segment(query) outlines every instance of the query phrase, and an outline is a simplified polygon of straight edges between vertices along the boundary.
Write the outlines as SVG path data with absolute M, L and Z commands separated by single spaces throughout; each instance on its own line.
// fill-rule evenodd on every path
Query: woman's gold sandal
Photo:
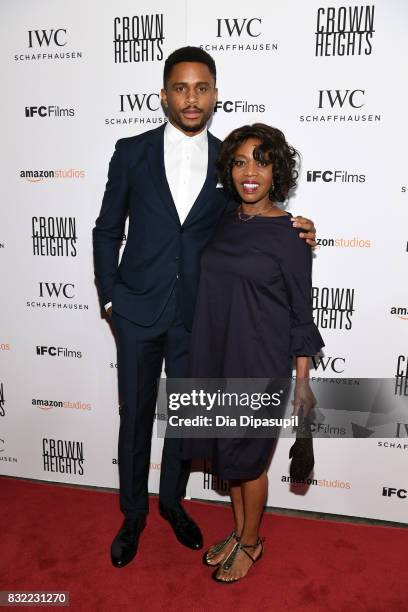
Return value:
M 238 581 L 245 577 L 245 576 L 231 580 L 219 578 L 217 575 L 220 567 L 224 572 L 228 572 L 231 568 L 236 558 L 239 551 L 242 550 L 249 558 L 253 564 L 261 558 L 263 554 L 263 540 L 259 537 L 255 545 L 244 545 L 238 540 L 231 552 L 227 557 L 212 574 L 212 578 L 217 582 L 222 583 L 226 583 L 230 584 Z M 261 544 L 261 551 L 258 557 L 254 558 L 246 549 L 251 549 L 255 550 Z
M 204 564 L 211 567 L 216 567 L 221 563 L 211 563 L 211 559 L 218 555 L 218 554 L 222 552 L 225 547 L 234 540 L 239 543 L 239 538 L 234 530 L 225 539 L 217 543 L 210 547 L 210 549 L 205 552 L 202 559 Z

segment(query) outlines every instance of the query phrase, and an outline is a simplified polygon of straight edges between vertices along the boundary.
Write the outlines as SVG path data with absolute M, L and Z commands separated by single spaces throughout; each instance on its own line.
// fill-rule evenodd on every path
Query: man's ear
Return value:
M 214 113 L 217 107 L 218 97 L 218 88 L 215 88 L 215 92 L 214 107 Z
M 162 103 L 165 108 L 167 108 L 168 104 L 167 99 L 167 93 L 165 89 L 163 87 L 160 92 L 161 100 Z

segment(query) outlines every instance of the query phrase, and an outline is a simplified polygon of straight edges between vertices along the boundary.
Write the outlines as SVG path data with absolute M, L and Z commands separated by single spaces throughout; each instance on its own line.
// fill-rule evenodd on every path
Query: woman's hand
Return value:
M 296 379 L 293 404 L 293 416 L 299 416 L 302 410 L 304 418 L 308 416 L 316 403 L 316 399 L 310 387 L 309 379 Z
M 304 231 L 299 234 L 300 238 L 305 239 L 307 244 L 313 248 L 317 247 L 316 236 L 316 230 L 313 221 L 301 216 L 292 217 L 293 227 L 300 228 Z

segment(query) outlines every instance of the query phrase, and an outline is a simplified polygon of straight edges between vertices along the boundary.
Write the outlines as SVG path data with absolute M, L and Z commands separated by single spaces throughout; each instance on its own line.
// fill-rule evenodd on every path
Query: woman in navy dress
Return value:
M 296 358 L 296 383 L 294 399 L 294 414 L 298 414 L 301 406 L 305 414 L 315 401 L 308 384 L 309 356 L 315 355 L 324 345 L 312 317 L 311 292 L 311 250 L 298 236 L 289 215 L 276 205 L 276 201 L 284 201 L 296 183 L 296 151 L 288 145 L 282 132 L 262 123 L 235 129 L 222 144 L 218 165 L 223 188 L 240 203 L 236 211 L 223 217 L 213 240 L 204 251 L 201 262 L 201 275 L 192 336 L 191 355 L 191 373 L 194 378 L 292 378 L 292 358 Z M 267 495 L 268 484 L 266 471 L 274 442 L 271 438 L 218 439 L 203 441 L 201 455 L 211 458 L 214 472 L 220 477 L 229 480 L 234 522 L 234 529 L 229 536 L 211 547 L 204 556 L 205 564 L 216 567 L 213 577 L 218 581 L 231 583 L 244 577 L 254 561 L 260 559 L 263 549 L 259 534 L 259 527 Z

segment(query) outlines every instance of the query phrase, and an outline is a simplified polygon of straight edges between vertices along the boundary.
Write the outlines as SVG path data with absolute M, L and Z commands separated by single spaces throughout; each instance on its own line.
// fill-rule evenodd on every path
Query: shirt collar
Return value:
M 200 147 L 204 147 L 208 142 L 208 131 L 206 126 L 200 133 L 193 136 L 187 136 L 180 130 L 168 121 L 165 128 L 165 133 L 166 139 L 169 144 L 179 144 L 184 141 L 193 142 Z

